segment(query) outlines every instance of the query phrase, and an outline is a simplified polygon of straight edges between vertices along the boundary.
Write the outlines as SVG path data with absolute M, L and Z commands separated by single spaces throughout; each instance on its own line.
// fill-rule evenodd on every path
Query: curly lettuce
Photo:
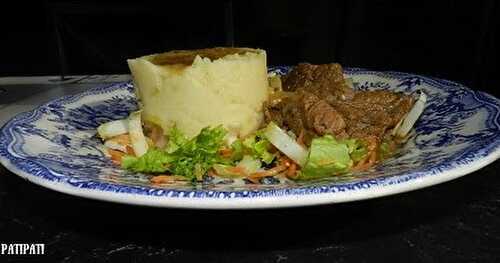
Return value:
M 227 163 L 218 153 L 218 152 L 224 144 L 224 138 L 227 131 L 221 126 L 213 128 L 207 127 L 201 130 L 197 136 L 191 139 L 187 139 L 179 130 L 173 128 L 169 135 L 169 143 L 165 149 L 151 149 L 141 157 L 125 156 L 122 162 L 122 167 L 136 172 L 151 173 L 159 173 L 168 172 L 175 175 L 184 176 L 192 180 L 201 180 L 203 175 L 216 163 Z
M 261 161 L 266 164 L 271 164 L 275 157 L 276 156 L 268 151 L 271 149 L 271 144 L 265 137 L 260 134 L 260 132 L 256 132 L 255 134 L 244 139 L 243 140 L 239 139 L 235 140 L 231 145 L 233 152 L 233 160 L 242 160 L 243 156 L 248 155 Z

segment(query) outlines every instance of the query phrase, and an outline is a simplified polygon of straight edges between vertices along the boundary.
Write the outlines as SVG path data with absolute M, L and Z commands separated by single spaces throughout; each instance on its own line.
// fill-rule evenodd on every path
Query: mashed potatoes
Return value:
M 175 51 L 159 54 L 150 55 L 128 60 L 129 67 L 131 71 L 136 89 L 136 94 L 143 111 L 143 119 L 157 124 L 167 131 L 174 125 L 190 137 L 197 135 L 201 129 L 207 126 L 222 125 L 230 131 L 239 136 L 244 136 L 256 130 L 260 125 L 263 118 L 262 105 L 268 96 L 268 88 L 266 58 L 265 50 L 242 48 L 214 48 L 198 50 Z

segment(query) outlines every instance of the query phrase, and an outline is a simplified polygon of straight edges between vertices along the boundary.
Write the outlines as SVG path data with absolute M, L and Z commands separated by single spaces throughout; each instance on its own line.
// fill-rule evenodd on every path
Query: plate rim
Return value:
M 150 206 L 204 209 L 244 209 L 290 207 L 354 201 L 386 196 L 419 189 L 455 179 L 478 170 L 500 158 L 500 146 L 497 140 L 496 144 L 489 148 L 487 154 L 476 158 L 466 163 L 461 163 L 455 160 L 449 169 L 435 173 L 430 169 L 425 170 L 418 174 L 404 174 L 397 177 L 405 176 L 409 177 L 407 181 L 386 184 L 378 182 L 366 188 L 364 187 L 340 188 L 335 191 L 322 192 L 313 190 L 322 186 L 305 186 L 293 188 L 293 193 L 281 192 L 288 189 L 270 189 L 251 191 L 240 191 L 249 193 L 245 195 L 235 195 L 238 191 L 216 190 L 185 190 L 148 188 L 158 190 L 179 192 L 173 195 L 142 194 L 112 191 L 89 187 L 76 186 L 66 181 L 53 181 L 40 176 L 28 173 L 19 167 L 6 156 L 10 154 L 6 148 L 0 148 L 0 163 L 13 173 L 38 185 L 63 193 L 87 198 L 120 203 Z M 380 75 L 386 78 L 393 79 L 395 75 L 399 77 L 406 76 L 416 77 L 435 82 L 441 85 L 450 85 L 465 89 L 474 95 L 475 99 L 487 102 L 483 99 L 478 98 L 478 94 L 499 103 L 497 98 L 484 92 L 472 90 L 456 82 L 413 74 L 394 71 L 376 71 L 357 68 L 346 69 L 346 73 Z M 90 95 L 95 95 L 99 90 L 116 89 L 130 84 L 130 81 L 117 83 L 110 85 L 100 85 L 83 92 L 54 99 L 28 111 L 16 115 L 4 124 L 1 130 L 0 139 L 16 119 L 26 115 L 33 115 L 51 103 L 67 101 L 72 102 L 77 101 L 81 98 Z M 195 192 L 214 192 L 210 195 L 195 196 Z M 348 183 L 343 185 L 366 183 L 372 179 L 367 179 L 352 183 Z M 298 194 L 297 191 L 303 189 L 307 192 Z M 280 70 L 280 67 L 275 67 L 274 70 Z M 100 182 L 97 184 L 113 184 Z
M 102 201 L 133 205 L 169 208 L 200 209 L 255 209 L 286 208 L 330 204 L 343 203 L 378 198 L 413 191 L 447 182 L 471 173 L 480 169 L 497 160 L 500 156 L 500 149 L 497 150 L 483 159 L 478 159 L 462 167 L 445 171 L 439 174 L 441 176 L 426 176 L 398 184 L 384 185 L 375 186 L 367 189 L 360 189 L 352 191 L 323 193 L 299 195 L 291 195 L 269 196 L 246 198 L 223 198 L 171 197 L 148 195 L 139 195 L 127 193 L 111 192 L 93 189 L 74 187 L 64 182 L 58 182 L 46 180 L 23 171 L 12 165 L 10 161 L 1 158 L 0 162 L 4 167 L 20 177 L 45 188 L 69 195 Z

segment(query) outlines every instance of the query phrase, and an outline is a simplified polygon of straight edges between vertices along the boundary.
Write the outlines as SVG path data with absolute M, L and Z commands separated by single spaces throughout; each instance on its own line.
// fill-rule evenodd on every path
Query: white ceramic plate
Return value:
M 166 207 L 214 209 L 238 209 L 300 206 L 344 202 L 372 198 L 409 191 L 448 181 L 472 172 L 496 160 L 500 155 L 500 100 L 484 93 L 470 90 L 459 84 L 448 81 L 410 74 L 393 72 L 379 72 L 348 68 L 346 75 L 353 78 L 357 89 L 373 90 L 384 89 L 409 93 L 418 90 L 423 90 L 428 96 L 427 106 L 416 126 L 414 135 L 397 156 L 366 172 L 313 181 L 295 183 L 290 181 L 280 182 L 269 180 L 263 185 L 248 184 L 226 181 L 207 181 L 196 185 L 179 183 L 159 187 L 151 185 L 147 175 L 131 173 L 117 167 L 103 154 L 100 140 L 95 137 L 95 128 L 101 123 L 114 119 L 124 118 L 137 107 L 133 93 L 133 85 L 129 83 L 98 87 L 77 95 L 64 97 L 47 103 L 32 111 L 20 114 L 5 124 L 0 133 L 0 161 L 10 171 L 37 184 L 61 192 L 88 198 L 131 204 Z M 283 74 L 288 71 L 289 67 L 276 67 L 273 71 Z

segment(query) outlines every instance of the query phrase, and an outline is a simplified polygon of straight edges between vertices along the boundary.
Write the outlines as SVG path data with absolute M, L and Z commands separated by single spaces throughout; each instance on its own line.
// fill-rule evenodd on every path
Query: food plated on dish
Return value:
M 128 60 L 134 81 L 135 92 L 139 103 L 139 110 L 132 112 L 127 119 L 117 120 L 102 124 L 97 129 L 110 157 L 115 163 L 128 170 L 155 175 L 150 179 L 154 183 L 168 183 L 176 181 L 203 182 L 215 177 L 236 180 L 257 184 L 268 181 L 317 179 L 366 170 L 394 154 L 409 137 L 410 131 L 425 107 L 426 95 L 422 92 L 407 94 L 385 90 L 371 91 L 358 91 L 354 89 L 351 79 L 346 79 L 341 66 L 335 63 L 320 65 L 302 63 L 296 66 L 286 75 L 267 74 L 266 54 L 263 50 L 244 48 L 215 48 L 211 49 L 173 51 Z
M 146 56 L 128 61 L 135 81 L 95 87 L 85 92 L 52 100 L 31 111 L 20 114 L 8 121 L 0 131 L 0 162 L 10 171 L 30 181 L 53 190 L 88 198 L 139 205 L 210 209 L 238 209 L 288 207 L 343 202 L 374 198 L 418 189 L 451 180 L 477 170 L 498 159 L 500 155 L 500 101 L 492 96 L 450 81 L 399 72 L 384 72 L 353 68 L 341 68 L 339 64 L 279 66 L 267 69 L 264 51 L 251 49 L 217 49 L 218 57 L 204 49 L 198 59 L 191 51 L 172 52 L 155 59 L 156 55 Z

